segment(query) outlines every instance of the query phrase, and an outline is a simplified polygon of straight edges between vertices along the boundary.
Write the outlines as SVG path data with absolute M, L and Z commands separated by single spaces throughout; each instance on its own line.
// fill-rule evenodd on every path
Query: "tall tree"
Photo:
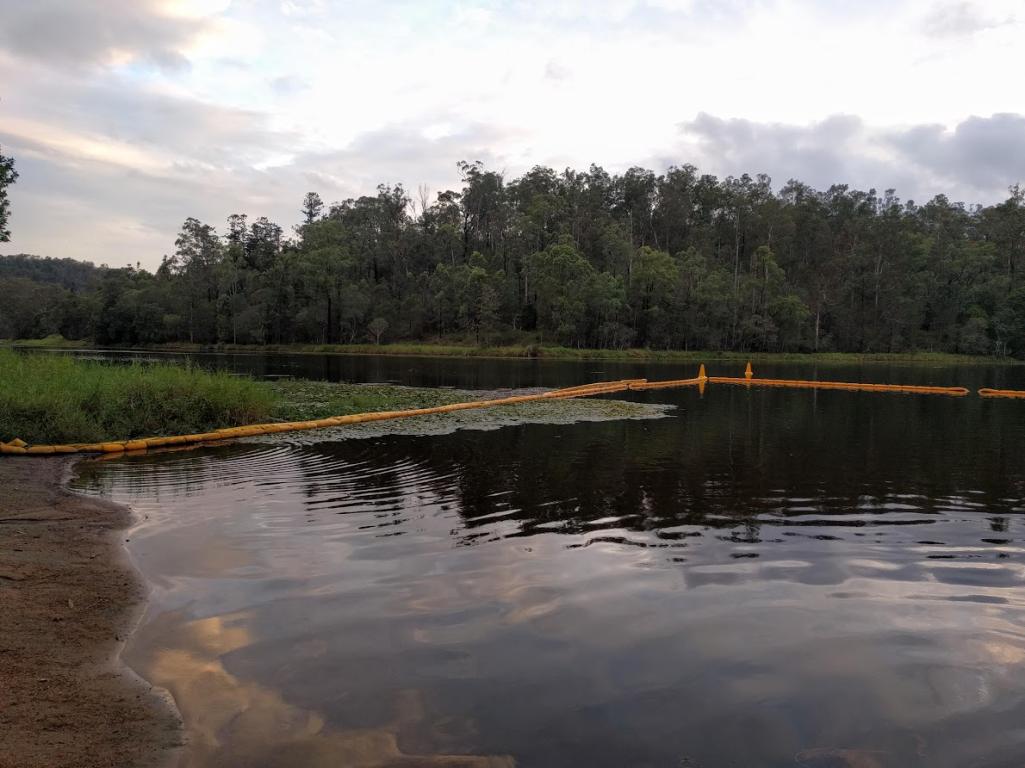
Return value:
M 216 314 L 219 291 L 218 267 L 222 259 L 223 246 L 213 227 L 190 217 L 185 221 L 175 242 L 176 250 L 174 256 L 165 262 L 165 267 L 170 273 L 181 277 L 185 288 L 188 336 L 190 342 L 201 341 L 212 341 L 216 339 Z
M 309 192 L 304 196 L 302 208 L 303 224 L 308 226 L 314 223 L 321 216 L 324 206 L 323 201 L 317 192 Z
M 10 238 L 10 232 L 7 227 L 10 212 L 7 187 L 14 184 L 18 177 L 13 158 L 6 157 L 0 152 L 0 242 L 7 242 Z

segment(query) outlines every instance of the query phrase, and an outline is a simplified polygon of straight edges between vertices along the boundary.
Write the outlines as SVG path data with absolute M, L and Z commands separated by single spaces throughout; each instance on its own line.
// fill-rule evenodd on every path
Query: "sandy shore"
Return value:
M 119 654 L 126 636 L 138 619 L 146 593 L 121 544 L 132 517 L 128 509 L 102 500 L 74 495 L 64 488 L 71 461 L 58 458 L 0 458 L 0 768 L 168 766 L 175 762 L 182 739 L 180 720 L 169 702 L 120 663 Z

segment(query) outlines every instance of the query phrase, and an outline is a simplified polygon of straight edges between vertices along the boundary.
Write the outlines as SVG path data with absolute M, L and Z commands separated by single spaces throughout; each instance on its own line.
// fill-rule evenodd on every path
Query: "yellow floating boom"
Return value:
M 773 387 L 923 394 L 936 394 L 961 397 L 969 394 L 968 388 L 827 381 L 754 378 L 751 362 L 747 362 L 743 377 L 708 377 L 703 364 L 694 378 L 659 381 L 649 381 L 645 379 L 627 379 L 581 385 L 540 393 L 458 403 L 417 409 L 360 413 L 296 422 L 277 422 L 219 429 L 206 433 L 93 443 L 82 443 L 62 445 L 29 445 L 18 438 L 6 443 L 0 442 L 0 454 L 19 455 L 43 455 L 85 453 L 117 453 L 178 446 L 190 446 L 241 437 L 325 428 L 344 425 L 510 405 L 544 400 L 586 397 L 632 390 L 637 391 L 695 386 L 703 393 L 707 383 L 742 385 L 750 387 Z M 1014 390 L 980 389 L 979 396 L 987 397 L 1025 398 L 1025 391 Z
M 1014 390 L 983 388 L 978 390 L 978 394 L 982 397 L 987 398 L 1020 398 L 1025 399 L 1025 391 L 1021 390 Z
M 646 383 L 646 379 L 626 379 L 617 381 L 601 382 L 532 394 L 485 400 L 480 400 L 409 410 L 368 412 L 296 422 L 277 422 L 219 429 L 211 432 L 193 434 L 96 443 L 82 443 L 62 445 L 29 445 L 18 439 L 0 445 L 0 454 L 21 455 L 43 455 L 85 453 L 118 453 L 168 447 L 194 445 L 241 437 L 307 430 L 369 422 L 509 405 L 535 401 L 583 397 L 620 392 L 635 388 L 642 388 Z M 685 382 L 697 384 L 698 378 Z
M 967 396 L 970 392 L 966 387 L 952 387 L 882 384 L 810 380 L 767 379 L 754 377 L 751 363 L 747 362 L 744 378 L 734 377 L 708 377 L 708 382 L 713 383 L 771 387 L 825 389 L 856 391 L 885 392 L 912 394 L 937 394 L 953 396 Z
M 936 394 L 954 396 L 965 396 L 971 392 L 965 387 L 950 387 L 876 384 L 849 382 L 801 380 L 766 379 L 760 378 L 709 377 L 709 383 L 728 384 L 751 386 L 817 389 L 902 393 L 909 394 Z

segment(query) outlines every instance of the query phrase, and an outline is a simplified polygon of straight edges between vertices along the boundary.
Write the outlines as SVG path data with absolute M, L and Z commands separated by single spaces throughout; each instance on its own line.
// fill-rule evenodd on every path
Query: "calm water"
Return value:
M 126 654 L 133 667 L 175 695 L 190 730 L 191 766 L 869 766 L 1022 766 L 1025 760 L 1025 403 L 861 393 L 755 390 L 711 386 L 707 391 L 658 391 L 633 397 L 677 405 L 669 419 L 533 426 L 425 437 L 401 436 L 309 444 L 243 445 L 82 464 L 77 486 L 131 503 L 143 518 L 127 546 L 154 588 L 149 611 Z M 663 379 L 691 372 L 689 367 L 355 358 L 246 358 L 210 364 L 316 377 L 475 387 L 566 384 L 637 374 Z M 1021 368 L 818 368 L 821 378 L 1025 387 Z M 765 375 L 815 376 L 811 368 L 761 366 Z

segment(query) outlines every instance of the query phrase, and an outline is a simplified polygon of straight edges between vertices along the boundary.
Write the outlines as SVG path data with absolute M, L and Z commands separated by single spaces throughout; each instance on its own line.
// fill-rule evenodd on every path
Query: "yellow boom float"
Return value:
M 1025 399 L 1025 391 L 1019 390 L 1011 390 L 999 389 L 983 388 L 978 390 L 978 394 L 982 397 L 987 398 L 1016 398 Z
M 969 394 L 968 388 L 827 381 L 755 378 L 750 362 L 746 366 L 744 377 L 708 377 L 703 364 L 694 378 L 659 381 L 649 381 L 645 379 L 627 379 L 576 386 L 534 394 L 465 402 L 433 407 L 398 411 L 384 411 L 345 415 L 298 422 L 278 422 L 225 428 L 205 433 L 116 441 L 54 445 L 29 445 L 19 439 L 0 444 L 0 455 L 42 455 L 88 453 L 117 453 L 178 446 L 196 446 L 212 442 L 241 437 L 316 429 L 383 420 L 387 420 L 556 399 L 566 399 L 615 393 L 629 390 L 638 391 L 697 386 L 702 393 L 707 383 L 749 386 L 901 393 L 906 394 L 934 394 L 961 397 Z M 980 389 L 978 394 L 983 397 L 1025 398 L 1025 391 L 1012 390 Z

